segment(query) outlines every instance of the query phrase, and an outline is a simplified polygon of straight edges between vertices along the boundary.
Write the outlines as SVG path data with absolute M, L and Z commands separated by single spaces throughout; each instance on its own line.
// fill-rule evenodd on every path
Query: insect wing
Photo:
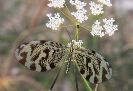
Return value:
M 111 66 L 106 60 L 106 59 L 99 54 L 97 53 L 95 53 L 95 51 L 90 52 L 89 50 L 85 50 L 81 49 L 83 50 L 78 50 L 76 54 L 75 53 L 75 57 L 77 64 L 78 64 L 80 73 L 86 78 L 86 80 L 90 81 L 92 83 L 101 83 L 107 81 L 111 78 L 112 74 L 112 70 Z
M 18 61 L 23 65 L 34 71 L 43 72 L 51 69 L 56 67 L 65 55 L 66 51 L 66 46 L 63 45 L 55 42 L 47 41 L 43 40 L 45 41 L 32 41 L 28 43 L 24 43 L 17 48 L 15 52 L 15 56 Z

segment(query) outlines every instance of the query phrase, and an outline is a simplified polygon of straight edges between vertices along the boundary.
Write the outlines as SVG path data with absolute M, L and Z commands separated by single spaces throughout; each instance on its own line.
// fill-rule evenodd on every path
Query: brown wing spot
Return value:
M 56 43 L 54 44 L 58 47 L 62 46 L 62 44 L 54 42 Z
M 93 66 L 95 73 L 95 74 L 99 75 L 98 69 L 97 71 L 95 64 L 94 66 L 93 64 Z
M 47 71 L 47 70 L 45 66 L 41 66 L 41 72 Z
M 58 44 L 61 46 L 62 46 L 62 44 Z
M 42 57 L 42 62 L 45 58 L 46 57 Z
M 55 45 L 55 43 L 51 41 L 49 41 L 50 43 Z
M 24 47 L 20 48 L 21 44 L 19 47 L 18 45 L 18 53 L 20 53 L 20 52 L 23 48 Z
M 89 82 L 90 77 L 93 75 L 91 68 L 89 67 L 88 69 L 89 73 L 86 77 L 86 78 Z
M 102 79 L 103 83 L 104 82 L 108 80 L 106 77 L 107 71 L 106 72 L 105 68 L 103 68 Z
M 98 79 L 95 75 L 94 79 L 94 83 L 98 83 Z
M 41 61 L 40 59 L 38 64 L 41 66 L 41 72 L 47 71 L 46 66 L 43 62 L 44 60 L 43 61 L 44 57 L 42 57 Z
M 49 49 L 46 49 L 42 51 L 45 52 L 47 54 L 51 51 Z
M 27 56 L 27 52 L 24 52 L 20 54 L 22 58 L 21 60 L 17 60 L 22 64 L 25 65 L 26 60 Z
M 40 51 L 30 59 L 33 61 L 37 61 L 36 60 L 39 56 L 41 51 Z
M 30 45 L 31 49 L 31 54 L 30 54 L 31 56 L 33 52 L 37 45 Z
M 90 81 L 89 80 L 91 76 L 89 75 L 87 75 L 86 78 L 86 80 Z
M 96 53 L 93 49 L 92 52 L 94 55 Z
M 105 58 L 103 59 L 107 62 L 105 63 L 108 63 L 108 66 L 107 64 L 108 68 L 112 68 L 110 62 L 109 64 L 108 62 Z
M 51 68 L 55 68 L 55 64 L 53 63 L 51 63 L 50 66 Z
M 90 58 L 86 57 L 86 59 L 87 63 L 91 63 L 91 62 Z
M 40 43 L 43 44 L 48 41 L 45 40 L 41 40 Z
M 110 63 L 107 64 L 110 64 L 106 66 L 108 66 L 108 70 L 110 68 L 112 68 Z
M 85 73 L 85 69 L 82 68 L 80 71 L 81 74 L 84 74 Z
M 88 63 L 92 63 L 91 62 L 90 58 L 86 57 L 86 68 L 88 68 Z
M 46 53 L 45 60 L 47 60 L 49 55 L 50 50 L 48 49 L 43 50 L 44 53 Z
M 103 59 L 107 62 L 108 62 L 105 58 Z
M 35 71 L 36 70 L 35 63 L 32 63 L 30 67 L 31 70 Z
M 26 45 L 30 43 L 22 43 Z

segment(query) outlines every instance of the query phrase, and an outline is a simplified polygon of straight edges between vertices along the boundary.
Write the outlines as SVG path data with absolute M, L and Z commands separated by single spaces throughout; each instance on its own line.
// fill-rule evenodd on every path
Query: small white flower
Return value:
M 86 6 L 87 3 L 79 1 L 80 0 L 74 0 L 76 1 L 70 0 L 69 2 L 73 5 L 75 5 L 77 10 L 81 9 L 85 6 Z
M 68 43 L 68 47 L 71 47 L 72 43 L 73 45 L 73 46 L 81 48 L 81 47 L 83 43 L 83 42 L 84 41 L 80 40 L 77 42 L 76 40 L 72 40 L 72 42 Z
M 105 12 L 101 10 L 103 10 L 103 5 L 101 4 L 95 4 L 95 3 L 91 1 L 89 4 L 91 6 L 90 9 L 91 10 L 93 15 L 98 15 L 103 13 Z
M 105 5 L 109 6 L 109 7 L 113 5 L 111 4 L 110 0 L 99 0 L 99 2 L 103 3 Z
M 118 25 L 113 25 L 113 22 L 116 21 L 112 18 L 108 20 L 105 18 L 106 19 L 103 19 L 104 24 L 105 23 L 103 26 L 105 30 L 105 34 L 109 34 L 107 35 L 112 36 L 116 30 L 119 30 L 117 29 Z
M 88 19 L 87 14 L 86 16 L 87 11 L 87 9 L 86 11 L 83 7 L 83 9 L 80 9 L 75 12 L 70 13 L 75 17 L 78 22 L 82 23 L 83 21 Z
M 100 26 L 100 22 L 98 20 L 95 22 L 94 23 L 92 26 L 92 31 L 90 32 L 94 37 L 96 35 L 101 37 L 105 35 L 105 34 L 102 30 L 104 29 L 102 28 L 104 27 Z
M 53 14 L 56 16 L 52 17 L 52 14 L 51 13 L 46 15 L 49 17 L 50 21 L 49 20 L 47 24 L 46 22 L 46 26 L 53 29 L 53 30 L 57 30 L 57 28 L 61 25 L 59 24 L 63 24 L 64 20 L 65 19 L 61 18 L 59 13 Z
M 119 27 L 117 25 L 113 25 L 113 22 L 116 21 L 112 18 L 108 20 L 106 18 L 102 20 L 104 21 L 102 22 L 106 23 L 102 26 L 100 26 L 100 22 L 98 22 L 98 20 L 95 22 L 94 23 L 92 26 L 92 31 L 90 32 L 93 36 L 96 35 L 101 37 L 105 35 L 105 34 L 109 34 L 107 35 L 112 36 L 117 29 L 118 31 L 117 27 Z
M 65 0 L 48 0 L 51 1 L 49 4 L 46 4 L 50 7 L 54 7 L 54 8 L 58 7 L 59 8 L 63 8 L 65 6 L 63 6 L 65 2 Z

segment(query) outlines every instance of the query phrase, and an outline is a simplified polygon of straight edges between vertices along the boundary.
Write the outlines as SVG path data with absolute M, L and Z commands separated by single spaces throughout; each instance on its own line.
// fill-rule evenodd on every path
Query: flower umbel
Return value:
M 95 3 L 91 1 L 89 4 L 91 6 L 90 9 L 91 10 L 93 15 L 98 15 L 103 13 L 105 12 L 101 10 L 103 10 L 103 5 L 101 4 L 95 4 Z
M 102 30 L 104 29 L 102 28 L 104 27 L 100 26 L 100 22 L 98 20 L 95 22 L 94 23 L 92 26 L 92 31 L 90 32 L 93 36 L 96 35 L 101 37 L 105 35 L 105 34 Z
M 105 23 L 103 26 L 106 32 L 104 33 L 107 34 L 110 36 L 112 36 L 117 29 L 118 31 L 117 27 L 119 27 L 117 25 L 113 25 L 113 22 L 116 21 L 112 18 L 108 20 L 106 18 L 104 19 L 103 20 L 104 24 Z
M 109 7 L 113 5 L 111 4 L 110 0 L 100 0 L 98 1 L 105 5 L 109 6 Z
M 75 17 L 78 22 L 82 23 L 83 21 L 88 19 L 87 15 L 86 14 L 87 10 L 86 10 L 83 8 L 82 10 L 80 9 L 75 12 L 70 13 Z
M 85 7 L 87 3 L 79 1 L 80 0 L 75 0 L 75 2 L 72 0 L 70 0 L 70 3 L 73 5 L 75 5 L 77 10 L 82 9 L 83 9 L 84 5 Z
M 89 18 L 88 17 L 86 14 L 87 12 L 87 10 L 86 10 L 82 7 L 86 6 L 87 3 L 79 1 L 80 0 L 74 0 L 76 1 L 70 0 L 70 2 L 71 4 L 76 6 L 77 11 L 75 12 L 70 13 L 74 16 L 77 21 L 81 23 Z
M 117 25 L 113 25 L 113 22 L 116 21 L 112 18 L 108 20 L 105 18 L 104 20 L 103 18 L 103 22 L 106 23 L 102 26 L 100 26 L 100 22 L 98 20 L 92 25 L 92 29 L 91 33 L 93 36 L 96 35 L 101 37 L 105 35 L 105 34 L 109 34 L 107 35 L 112 36 L 117 29 L 118 31 L 117 27 L 119 27 Z
M 50 7 L 54 7 L 54 8 L 58 7 L 59 8 L 63 8 L 65 6 L 63 6 L 65 2 L 65 0 L 48 0 L 51 1 L 48 5 Z
M 54 17 L 53 18 L 51 13 L 46 15 L 49 17 L 50 21 L 49 20 L 47 24 L 46 22 L 46 26 L 53 29 L 53 30 L 57 30 L 58 27 L 62 24 L 63 24 L 64 20 L 65 19 L 61 18 L 59 13 L 53 14 L 56 16 Z
M 72 12 L 69 9 L 65 3 L 68 0 L 48 0 L 51 2 L 47 5 L 50 7 L 58 8 L 59 11 L 71 21 L 72 21 L 73 24 L 68 25 L 71 26 L 75 26 L 75 25 L 77 26 L 77 24 L 83 28 L 87 29 L 90 28 L 90 27 L 80 23 L 83 23 L 83 21 L 88 20 L 90 14 L 91 15 L 97 15 L 102 14 L 104 13 L 103 8 L 104 5 L 111 6 L 113 5 L 111 4 L 110 0 L 98 0 L 99 3 L 97 4 L 91 1 L 90 0 L 89 6 L 90 4 L 90 9 L 91 13 L 89 14 L 87 14 L 87 9 L 83 8 L 88 4 L 84 1 L 83 3 L 81 0 L 69 0 L 70 3 L 76 7 L 76 11 Z M 109 20 L 105 18 L 104 20 L 103 18 L 103 23 L 105 24 L 101 25 L 101 24 L 97 19 L 92 26 L 91 32 L 90 33 L 94 36 L 96 35 L 102 37 L 106 34 L 109 34 L 107 35 L 112 36 L 117 29 L 118 31 L 117 27 L 118 27 L 117 25 L 113 25 L 113 24 L 115 20 L 113 18 L 109 19 Z M 46 24 L 47 27 L 52 28 L 52 30 L 57 30 L 58 27 L 62 24 L 63 24 L 64 20 L 65 19 L 61 18 L 59 13 L 53 14 L 56 16 L 52 17 L 52 14 L 51 13 L 46 15 L 48 16 L 50 20 Z M 59 9 L 64 7 L 64 6 L 66 7 L 69 12 L 70 12 L 74 19 L 71 19 L 63 10 Z M 78 28 L 77 28 L 75 33 L 76 33 L 77 36 L 78 34 Z M 77 39 L 76 40 L 79 38 L 77 37 L 76 37 Z M 76 43 L 75 41 L 74 43 Z M 76 21 L 73 21 L 74 20 Z

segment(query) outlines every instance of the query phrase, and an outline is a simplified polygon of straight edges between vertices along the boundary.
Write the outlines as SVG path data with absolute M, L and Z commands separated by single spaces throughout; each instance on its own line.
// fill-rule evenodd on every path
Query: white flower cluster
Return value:
M 72 42 L 68 43 L 68 47 L 71 47 L 72 43 L 74 45 L 72 46 L 76 46 L 80 48 L 81 48 L 82 43 L 83 44 L 82 40 L 80 40 L 77 42 L 76 40 L 72 40 Z
M 78 22 L 82 23 L 83 21 L 88 19 L 87 14 L 86 16 L 87 9 L 86 11 L 83 7 L 83 9 L 80 9 L 75 12 L 70 13 L 75 17 Z
M 48 4 L 46 4 L 50 7 L 54 7 L 54 8 L 58 7 L 59 8 L 63 8 L 65 6 L 63 6 L 65 2 L 65 0 L 48 0 L 52 2 Z
M 57 30 L 57 28 L 61 25 L 59 24 L 63 24 L 64 20 L 65 19 L 61 18 L 59 13 L 53 14 L 56 16 L 52 17 L 52 14 L 51 13 L 46 15 L 49 17 L 50 21 L 49 20 L 47 24 L 46 22 L 46 26 L 53 29 L 53 30 Z
M 113 25 L 113 22 L 116 21 L 112 18 L 108 20 L 106 18 L 104 19 L 103 20 L 104 25 L 102 26 L 101 26 L 99 21 L 98 20 L 95 22 L 94 23 L 92 26 L 92 31 L 90 32 L 93 36 L 96 35 L 101 37 L 105 35 L 106 34 L 110 35 L 109 36 L 113 35 L 116 30 L 118 30 L 117 27 L 118 27 L 117 25 Z M 88 5 L 86 4 L 88 3 L 82 2 L 79 0 L 70 0 L 69 2 L 76 7 L 77 11 L 75 12 L 71 12 L 71 13 L 79 23 L 83 23 L 82 22 L 88 19 L 88 17 L 86 13 L 87 13 L 87 10 L 84 9 L 84 6 Z M 103 5 L 112 6 L 111 2 L 109 1 L 111 0 L 97 0 L 101 3 L 99 4 L 97 4 L 91 1 L 89 4 L 90 6 L 91 13 L 94 15 L 98 15 L 104 13 L 103 9 Z M 46 22 L 46 26 L 53 29 L 53 30 L 57 30 L 58 27 L 62 24 L 63 24 L 64 20 L 65 19 L 61 18 L 59 13 L 55 13 L 54 16 L 55 14 L 54 18 L 51 13 L 46 15 L 49 17 L 49 20 L 47 24 Z M 48 0 L 51 1 L 48 5 L 50 7 L 61 8 L 65 7 L 63 5 L 65 4 L 65 0 Z M 81 46 L 82 43 L 79 39 L 79 42 L 76 42 L 75 40 L 71 41 L 75 44 L 74 45 L 76 44 L 80 46 Z M 72 44 L 68 44 L 69 47 Z
M 103 3 L 105 5 L 109 6 L 109 7 L 113 5 L 111 4 L 110 0 L 99 0 L 99 2 Z
M 105 34 L 109 34 L 107 35 L 112 36 L 117 29 L 118 31 L 118 25 L 113 25 L 113 22 L 116 21 L 112 18 L 109 20 L 108 21 L 105 17 L 105 19 L 103 19 L 103 21 L 105 24 L 103 26 L 106 31 Z
M 80 0 L 75 0 L 75 2 L 72 0 L 70 0 L 70 3 L 73 5 L 75 5 L 77 10 L 81 9 L 85 6 L 86 6 L 87 3 L 79 1 Z
M 100 26 L 100 22 L 98 20 L 95 22 L 94 23 L 92 26 L 92 31 L 90 32 L 93 36 L 96 35 L 101 37 L 105 35 L 105 34 L 106 33 L 102 32 L 103 28 L 104 27 Z
M 107 18 L 103 19 L 104 24 L 105 25 L 101 26 L 99 21 L 97 20 L 92 26 L 92 31 L 90 32 L 93 36 L 96 35 L 101 37 L 105 35 L 105 34 L 109 34 L 107 35 L 112 36 L 117 29 L 118 31 L 117 27 L 119 27 L 117 25 L 113 25 L 113 22 L 116 21 L 112 18 L 108 20 L 106 19 Z
M 106 5 L 110 7 L 111 6 L 113 5 L 111 4 L 110 0 L 97 0 L 102 4 L 95 4 L 95 3 L 91 1 L 89 4 L 91 6 L 90 9 L 91 10 L 93 15 L 98 15 L 104 13 L 103 9 L 103 5 Z
M 70 2 L 71 4 L 76 6 L 77 11 L 75 12 L 70 13 L 75 17 L 77 21 L 81 23 L 89 18 L 88 17 L 86 14 L 87 12 L 87 10 L 86 10 L 82 7 L 86 6 L 87 3 L 79 1 L 80 0 L 75 0 L 75 2 L 72 0 L 70 0 Z
M 103 9 L 103 5 L 101 4 L 95 4 L 95 3 L 91 1 L 89 4 L 91 6 L 90 9 L 91 10 L 93 15 L 98 15 L 104 13 Z

